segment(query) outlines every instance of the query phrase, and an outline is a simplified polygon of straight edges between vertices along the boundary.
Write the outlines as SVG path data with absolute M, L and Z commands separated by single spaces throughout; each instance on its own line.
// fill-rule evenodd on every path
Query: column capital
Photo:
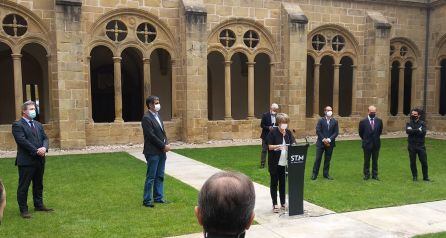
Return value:
M 232 61 L 228 60 L 230 61 L 224 61 L 224 62 L 226 66 L 230 66 L 232 63 Z
M 400 70 L 404 70 L 406 68 L 404 66 L 400 66 L 399 69 Z
M 146 64 L 150 64 L 151 63 L 151 59 L 149 58 L 143 58 L 143 63 Z
M 92 57 L 90 55 L 85 58 L 87 59 L 85 60 L 90 61 Z
M 442 68 L 442 66 L 434 66 L 434 69 L 439 70 L 443 69 Z
M 20 59 L 22 56 L 22 54 L 16 54 L 15 53 L 11 54 L 11 55 L 13 59 Z
M 247 62 L 245 63 L 249 66 L 247 67 L 253 67 L 254 66 L 256 62 Z
M 352 65 L 350 66 L 354 69 L 357 69 L 359 67 L 356 65 Z
M 113 61 L 116 63 L 120 63 L 122 59 L 122 57 L 113 57 Z
M 333 65 L 335 68 L 336 69 L 337 68 L 338 69 L 343 65 L 341 64 L 333 64 Z
M 53 55 L 47 54 L 46 56 L 48 61 L 49 60 L 50 60 L 52 56 Z
M 320 67 L 322 65 L 319 63 L 314 63 L 315 68 L 316 67 Z

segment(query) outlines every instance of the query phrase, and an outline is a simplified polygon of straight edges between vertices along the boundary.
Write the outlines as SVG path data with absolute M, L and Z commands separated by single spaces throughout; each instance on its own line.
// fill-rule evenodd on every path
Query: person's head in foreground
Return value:
M 1 224 L 3 216 L 3 214 L 6 204 L 6 193 L 5 189 L 1 180 L 0 181 L 0 224 Z
M 248 230 L 254 219 L 255 193 L 254 187 L 252 181 L 244 174 L 233 172 L 219 172 L 210 177 L 204 184 L 199 193 L 198 205 L 195 209 L 195 213 L 197 217 L 199 224 L 203 226 L 204 234 L 206 238 L 219 237 L 244 237 L 245 230 Z

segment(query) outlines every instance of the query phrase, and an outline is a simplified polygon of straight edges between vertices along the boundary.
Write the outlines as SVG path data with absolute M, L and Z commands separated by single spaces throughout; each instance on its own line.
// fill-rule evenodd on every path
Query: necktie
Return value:
M 31 127 L 32 130 L 35 135 L 37 135 L 37 131 L 34 125 L 33 121 L 28 122 L 30 123 Z
M 370 122 L 372 130 L 374 130 L 374 125 L 375 127 L 374 123 L 374 119 L 372 118 Z

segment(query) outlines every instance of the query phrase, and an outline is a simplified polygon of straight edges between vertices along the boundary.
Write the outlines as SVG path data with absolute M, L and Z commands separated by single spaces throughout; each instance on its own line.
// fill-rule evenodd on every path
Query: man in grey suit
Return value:
M 44 131 L 43 127 L 39 122 L 34 120 L 36 116 L 36 107 L 34 101 L 27 101 L 22 106 L 22 118 L 12 124 L 12 133 L 17 144 L 17 155 L 15 163 L 18 167 L 19 177 L 19 183 L 17 193 L 17 199 L 21 216 L 26 219 L 32 218 L 28 210 L 27 202 L 28 190 L 32 181 L 33 184 L 33 198 L 35 210 L 38 211 L 49 212 L 54 210 L 44 206 L 43 199 L 43 179 L 45 164 L 45 156 L 48 150 L 49 146 L 48 138 Z
M 170 149 L 162 119 L 158 113 L 161 108 L 160 99 L 156 96 L 149 96 L 146 100 L 146 105 L 149 111 L 142 117 L 142 126 L 144 137 L 144 148 L 143 153 L 145 156 L 147 163 L 147 171 L 144 189 L 143 206 L 153 208 L 155 203 L 166 203 L 164 196 L 164 185 L 163 187 L 165 165 L 166 159 L 166 154 Z M 151 192 L 153 187 L 153 193 Z

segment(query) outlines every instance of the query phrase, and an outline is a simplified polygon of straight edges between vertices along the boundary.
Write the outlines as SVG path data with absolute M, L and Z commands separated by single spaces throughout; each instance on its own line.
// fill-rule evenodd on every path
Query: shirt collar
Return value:
M 367 116 L 370 122 L 371 120 L 373 119 L 369 116 Z M 373 120 L 375 119 L 374 117 Z
M 34 121 L 32 120 L 30 120 L 25 117 L 21 117 L 29 124 L 31 124 L 29 123 Z
M 149 112 L 153 115 L 157 117 L 158 116 L 158 112 L 152 112 L 150 109 Z

